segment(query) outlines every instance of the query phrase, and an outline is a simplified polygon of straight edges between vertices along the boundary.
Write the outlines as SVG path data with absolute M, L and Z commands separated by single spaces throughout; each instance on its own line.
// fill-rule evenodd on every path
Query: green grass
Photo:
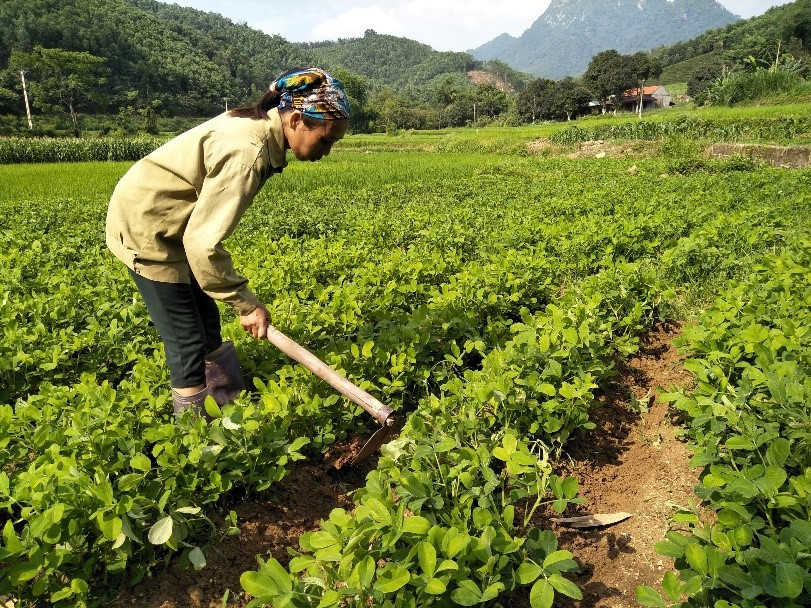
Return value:
M 641 121 L 635 113 L 622 113 L 617 115 L 610 114 L 585 116 L 571 122 L 551 122 L 513 127 L 458 128 L 419 131 L 407 130 L 395 134 L 359 134 L 347 136 L 335 150 L 340 153 L 364 153 L 436 152 L 447 153 L 527 155 L 527 143 L 551 136 L 572 126 L 588 128 L 635 123 Z M 641 120 L 646 122 L 671 122 L 691 118 L 720 122 L 769 120 L 790 117 L 801 119 L 811 117 L 811 84 L 804 83 L 791 93 L 760 100 L 753 105 L 730 107 L 708 107 L 696 108 L 689 103 L 672 108 L 647 111 Z M 674 96 L 686 90 L 686 85 L 682 83 L 667 88 Z M 71 184 L 70 169 L 65 169 L 66 184 Z M 0 139 L 0 144 L 16 145 L 13 141 Z M 366 161 L 356 158 L 356 165 L 363 166 Z M 12 186 L 3 183 L 3 190 L 8 191 Z M 796 143 L 806 143 L 807 137 Z M 370 158 L 367 162 L 378 162 Z
M 669 89 L 671 84 L 689 81 L 696 69 L 709 62 L 716 61 L 715 57 L 720 54 L 714 51 L 665 67 L 659 79 Z
M 65 163 L 0 165 L 0 204 L 5 203 L 59 199 L 69 199 L 86 202 L 101 197 L 108 198 L 116 184 L 133 162 L 87 162 L 85 163 Z

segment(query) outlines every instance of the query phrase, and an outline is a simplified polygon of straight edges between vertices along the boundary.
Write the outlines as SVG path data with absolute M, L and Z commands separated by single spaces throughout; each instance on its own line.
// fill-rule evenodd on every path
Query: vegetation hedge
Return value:
M 653 140 L 675 137 L 694 139 L 712 139 L 718 141 L 785 141 L 799 136 L 811 130 L 811 118 L 787 116 L 778 118 L 762 119 L 748 119 L 744 121 L 710 121 L 698 118 L 684 117 L 674 121 L 643 121 L 604 125 L 588 128 L 572 127 L 554 134 L 550 138 L 553 143 L 568 144 L 600 139 L 630 139 Z
M 63 162 L 112 161 L 123 161 L 138 160 L 161 145 L 164 140 L 156 137 L 84 139 L 78 138 L 35 138 L 11 137 L 9 138 L 0 138 L 0 164 Z

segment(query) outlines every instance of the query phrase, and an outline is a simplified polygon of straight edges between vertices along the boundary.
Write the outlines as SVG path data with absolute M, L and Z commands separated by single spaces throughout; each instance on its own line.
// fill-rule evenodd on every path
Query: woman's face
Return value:
M 284 127 L 285 138 L 289 147 L 298 160 L 317 161 L 329 154 L 334 143 L 343 138 L 348 128 L 349 119 L 327 120 L 319 120 L 317 126 L 311 127 L 305 123 L 303 115 L 298 111 L 293 111 L 285 116 Z

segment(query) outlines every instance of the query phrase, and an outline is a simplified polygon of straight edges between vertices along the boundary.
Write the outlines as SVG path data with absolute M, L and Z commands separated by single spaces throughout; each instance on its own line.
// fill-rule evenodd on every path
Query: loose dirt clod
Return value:
M 340 470 L 350 465 L 363 448 L 364 443 L 362 438 L 356 437 L 347 443 L 336 444 L 331 447 L 324 456 L 324 460 L 325 466 L 329 469 Z

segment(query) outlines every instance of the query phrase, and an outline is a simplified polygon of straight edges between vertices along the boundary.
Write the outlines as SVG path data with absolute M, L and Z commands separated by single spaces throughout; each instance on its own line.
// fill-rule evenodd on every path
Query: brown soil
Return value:
M 320 462 L 306 461 L 295 465 L 289 476 L 273 487 L 275 497 L 264 500 L 256 499 L 247 501 L 236 507 L 240 531 L 238 536 L 228 537 L 206 551 L 207 566 L 199 571 L 179 571 L 173 563 L 164 570 L 131 589 L 126 589 L 114 603 L 114 607 L 136 606 L 140 608 L 218 608 L 223 605 L 223 596 L 228 593 L 226 605 L 230 608 L 245 606 L 250 598 L 242 591 L 239 578 L 244 571 L 258 569 L 256 555 L 266 558 L 269 554 L 285 566 L 289 561 L 288 548 L 298 548 L 298 539 L 303 533 L 317 529 L 321 520 L 327 518 L 331 510 L 337 507 L 349 509 L 353 506 L 349 492 L 364 485 L 366 474 L 377 466 L 377 457 L 373 456 L 353 467 L 347 465 L 360 450 L 366 438 L 362 437 L 333 447 Z
M 502 91 L 509 91 L 513 89 L 506 81 L 484 70 L 474 70 L 466 72 L 471 83 L 477 86 L 488 84 Z
M 664 538 L 670 517 L 678 506 L 687 506 L 699 473 L 688 466 L 690 456 L 684 444 L 678 440 L 666 405 L 658 401 L 658 387 L 683 386 L 690 380 L 672 343 L 680 332 L 679 326 L 661 326 L 646 336 L 638 354 L 619 366 L 619 376 L 592 415 L 597 428 L 569 442 L 564 473 L 578 477 L 581 494 L 588 502 L 566 514 L 629 512 L 634 516 L 614 526 L 592 530 L 575 530 L 538 520 L 537 526 L 555 530 L 562 547 L 573 553 L 581 571 L 570 577 L 583 589 L 584 599 L 578 603 L 558 596 L 555 606 L 589 608 L 636 608 L 635 586 L 644 584 L 659 588 L 662 577 L 672 566 L 672 561 L 656 554 L 653 546 Z M 287 478 L 275 487 L 277 499 L 247 501 L 236 508 L 240 523 L 241 535 L 228 538 L 207 554 L 209 564 L 202 570 L 180 572 L 173 566 L 120 596 L 114 607 L 165 608 L 213 608 L 221 606 L 224 593 L 229 592 L 227 607 L 244 606 L 248 601 L 239 584 L 240 573 L 257 567 L 256 556 L 271 555 L 285 565 L 289 560 L 286 548 L 296 548 L 299 535 L 316 528 L 334 507 L 351 508 L 350 491 L 364 484 L 366 473 L 377 465 L 373 457 L 360 467 L 335 469 L 360 447 L 360 440 L 334 450 L 318 463 L 307 462 L 296 467 Z M 516 596 L 503 602 L 502 606 L 529 607 L 528 587 Z
M 623 141 L 593 140 L 579 143 L 576 151 L 568 155 L 570 159 L 595 158 L 638 158 L 649 157 L 655 154 L 655 145 L 649 142 L 635 140 Z
M 657 389 L 687 385 L 689 377 L 672 342 L 680 333 L 679 326 L 660 326 L 645 337 L 639 352 L 626 363 L 620 365 L 614 386 L 601 397 L 603 405 L 593 411 L 592 418 L 598 427 L 570 442 L 567 447 L 570 460 L 563 472 L 578 478 L 580 485 L 579 494 L 587 499 L 587 503 L 567 512 L 566 516 L 626 512 L 633 515 L 629 520 L 600 529 L 578 530 L 540 521 L 539 526 L 552 528 L 560 540 L 560 548 L 572 551 L 581 571 L 569 577 L 579 585 L 585 597 L 579 602 L 558 595 L 555 605 L 559 607 L 602 608 L 636 608 L 635 587 L 645 584 L 660 590 L 662 577 L 673 565 L 672 560 L 656 554 L 653 546 L 664 539 L 670 518 L 678 507 L 686 507 L 694 494 L 699 472 L 689 467 L 690 452 L 677 437 L 678 428 L 672 424 L 667 405 L 659 401 Z M 514 600 L 514 606 L 528 606 L 528 590 Z

